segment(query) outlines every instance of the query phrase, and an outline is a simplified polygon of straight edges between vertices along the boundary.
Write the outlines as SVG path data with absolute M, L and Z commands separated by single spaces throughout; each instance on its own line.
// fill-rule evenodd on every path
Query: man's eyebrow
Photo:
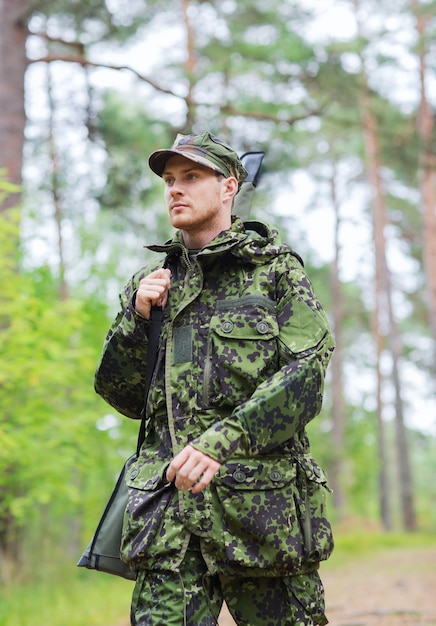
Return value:
M 200 164 L 193 163 L 193 164 L 186 167 L 182 169 L 182 173 L 188 173 L 192 171 L 202 171 L 206 169 L 205 167 Z M 162 176 L 169 175 L 173 174 L 172 173 L 171 169 L 164 169 L 163 173 L 162 171 Z

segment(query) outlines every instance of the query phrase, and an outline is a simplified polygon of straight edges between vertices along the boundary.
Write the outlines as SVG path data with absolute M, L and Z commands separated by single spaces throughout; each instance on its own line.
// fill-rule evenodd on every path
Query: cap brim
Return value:
M 201 155 L 190 153 L 191 152 L 172 149 L 164 149 L 162 150 L 157 150 L 150 155 L 148 162 L 150 167 L 153 172 L 162 177 L 167 161 L 172 157 L 178 155 L 224 175 L 226 174 L 214 163 Z

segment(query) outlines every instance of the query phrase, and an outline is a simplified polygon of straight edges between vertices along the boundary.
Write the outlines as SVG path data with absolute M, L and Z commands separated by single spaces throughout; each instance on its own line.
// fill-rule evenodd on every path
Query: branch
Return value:
M 50 43 L 58 44 L 65 47 L 77 50 L 77 54 L 84 54 L 85 48 L 85 44 L 75 40 L 66 40 L 59 37 L 54 37 L 49 35 L 45 32 L 30 31 L 29 34 L 33 36 L 39 37 L 45 40 Z
M 241 110 L 227 104 L 228 105 L 221 105 L 220 108 L 221 111 L 230 115 L 241 116 L 254 119 L 266 121 L 271 121 L 277 123 L 284 123 L 291 126 L 297 122 L 313 116 L 319 116 L 323 113 L 317 109 L 310 110 L 305 113 L 298 116 L 290 117 L 286 119 L 279 116 L 261 112 Z
M 28 61 L 31 63 L 44 62 L 48 63 L 58 61 L 76 63 L 84 67 L 90 67 L 111 69 L 117 71 L 127 70 L 133 73 L 137 78 L 153 87 L 157 91 L 183 100 L 187 103 L 187 97 L 176 93 L 171 90 L 161 86 L 152 79 L 142 74 L 130 66 L 93 62 L 82 55 L 46 54 L 48 55 Z M 297 122 L 313 116 L 319 116 L 322 112 L 318 109 L 310 110 L 303 114 L 297 116 L 286 118 L 262 112 L 242 110 L 227 104 L 218 105 L 221 111 L 230 115 L 278 123 L 284 123 L 291 126 Z M 190 106 L 209 106 L 209 102 L 192 101 Z
M 127 70 L 133 73 L 141 80 L 147 83 L 158 91 L 184 100 L 185 98 L 169 89 L 163 87 L 148 77 L 142 74 L 129 66 L 123 65 L 117 65 L 102 63 L 101 62 L 97 63 L 93 62 L 81 55 L 46 54 L 45 56 L 34 59 L 30 59 L 29 63 L 45 62 L 48 63 L 58 61 L 73 63 L 76 63 L 84 67 L 106 68 L 118 71 Z

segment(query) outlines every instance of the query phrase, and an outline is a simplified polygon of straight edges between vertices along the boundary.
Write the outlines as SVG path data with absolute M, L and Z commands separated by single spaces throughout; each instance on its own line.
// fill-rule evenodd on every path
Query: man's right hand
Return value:
M 171 273 L 169 269 L 163 268 L 153 272 L 141 280 L 136 295 L 135 310 L 146 319 L 150 319 L 151 306 L 159 306 L 164 307 L 168 298 L 168 293 L 170 286 Z

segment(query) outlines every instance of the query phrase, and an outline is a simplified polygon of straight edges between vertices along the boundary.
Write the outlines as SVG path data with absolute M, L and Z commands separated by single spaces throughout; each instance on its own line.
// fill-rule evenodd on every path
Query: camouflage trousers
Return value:
M 219 615 L 224 599 L 229 610 L 238 626 L 323 626 L 328 622 L 324 614 L 324 590 L 317 571 L 302 575 L 278 578 L 270 577 L 241 578 L 215 575 L 209 575 L 198 546 L 191 543 L 178 572 L 147 570 L 139 572 L 132 598 L 131 619 L 131 626 L 217 626 Z

